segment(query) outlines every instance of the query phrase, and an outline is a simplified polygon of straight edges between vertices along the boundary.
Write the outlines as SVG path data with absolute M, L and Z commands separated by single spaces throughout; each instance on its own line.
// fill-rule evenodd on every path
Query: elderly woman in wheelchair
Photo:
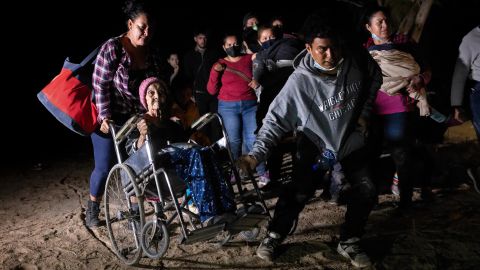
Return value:
M 140 101 L 147 111 L 137 123 L 137 130 L 132 131 L 128 137 L 126 145 L 127 152 L 130 156 L 144 146 L 147 135 L 151 138 L 152 153 L 157 153 L 155 160 L 159 167 L 164 167 L 177 190 L 181 192 L 184 186 L 181 182 L 182 179 L 191 190 L 192 197 L 198 209 L 201 222 L 208 220 L 214 222 L 212 218 L 227 213 L 236 211 L 233 196 L 225 182 L 219 168 L 216 168 L 211 152 L 198 145 L 185 143 L 188 139 L 188 132 L 183 130 L 182 126 L 172 120 L 169 113 L 170 104 L 167 94 L 167 87 L 165 83 L 155 77 L 151 77 L 144 80 L 140 86 L 139 91 Z
M 225 166 L 219 166 L 217 153 L 214 146 L 205 147 L 192 143 L 186 143 L 189 134 L 169 117 L 169 101 L 166 84 L 157 78 L 151 77 L 142 82 L 139 89 L 140 101 L 147 111 L 140 117 L 133 117 L 118 131 L 111 125 L 112 134 L 119 163 L 113 167 L 108 177 L 104 197 L 106 222 L 113 250 L 122 261 L 129 265 L 137 263 L 144 252 L 149 258 L 158 259 L 166 252 L 169 244 L 169 226 L 175 218 L 179 219 L 181 242 L 186 244 L 213 238 L 226 230 L 230 233 L 237 233 L 253 227 L 257 230 L 249 235 L 250 239 L 257 237 L 259 224 L 265 220 L 266 212 L 265 203 L 261 197 L 262 211 L 248 215 L 249 211 L 239 214 L 234 193 L 234 189 L 226 179 Z M 128 158 L 123 160 L 119 146 L 125 139 Z M 188 210 L 187 205 L 191 199 L 198 209 L 198 215 Z M 145 201 L 154 207 L 154 215 L 148 214 Z M 164 213 L 169 210 L 175 210 L 169 218 Z M 232 161 L 230 170 L 236 170 Z M 181 203 L 176 199 L 184 196 Z M 187 187 L 190 191 L 188 197 L 186 191 Z M 239 186 L 237 192 L 243 193 Z M 254 186 L 259 194 L 258 187 Z

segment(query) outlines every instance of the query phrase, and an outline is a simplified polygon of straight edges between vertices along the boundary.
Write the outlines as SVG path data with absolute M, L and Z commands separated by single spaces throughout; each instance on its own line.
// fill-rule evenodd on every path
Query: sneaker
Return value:
M 334 205 L 339 205 L 339 197 L 340 197 L 339 193 L 334 193 L 336 194 L 332 194 L 330 200 L 328 202 L 329 204 Z
M 256 255 L 262 259 L 264 260 L 271 261 L 273 260 L 274 254 L 278 246 L 280 245 L 281 241 L 281 236 L 277 233 L 273 232 L 269 232 L 268 234 L 262 241 L 258 247 L 256 251 Z
M 350 260 L 353 266 L 361 268 L 367 267 L 372 264 L 369 258 L 363 249 L 359 246 L 360 238 L 354 237 L 344 241 L 340 241 L 337 248 L 337 252 L 346 258 Z
M 399 181 L 397 173 L 395 173 L 393 177 L 392 185 L 391 186 L 391 190 L 392 194 L 396 195 L 397 196 L 401 195 L 400 194 L 399 185 Z
M 263 173 L 265 174 L 259 176 L 258 185 L 261 188 L 267 185 L 270 181 L 269 173 L 267 172 Z

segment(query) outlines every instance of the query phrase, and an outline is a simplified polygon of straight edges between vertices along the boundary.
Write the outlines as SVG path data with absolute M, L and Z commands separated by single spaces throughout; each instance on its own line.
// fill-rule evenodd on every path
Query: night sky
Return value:
M 40 104 L 36 95 L 60 70 L 66 57 L 70 56 L 79 59 L 109 38 L 120 34 L 127 30 L 121 11 L 121 1 L 87 1 L 63 1 L 63 3 L 47 3 L 44 1 L 17 3 L 5 11 L 17 19 L 4 20 L 3 52 L 3 70 L 8 73 L 2 75 L 3 100 L 1 108 L 2 122 L 2 147 L 5 153 L 0 166 L 12 164 L 32 164 L 79 153 L 89 154 L 91 150 L 90 139 L 75 134 L 64 127 Z M 194 26 L 204 25 L 212 29 L 212 36 L 209 41 L 210 46 L 220 48 L 220 37 L 225 30 L 241 31 L 243 14 L 254 9 L 266 22 L 271 15 L 279 14 L 284 16 L 290 29 L 294 31 L 299 28 L 310 11 L 319 8 L 322 1 L 317 1 L 317 5 L 310 4 L 294 8 L 278 8 L 270 2 L 271 9 L 239 8 L 232 7 L 237 2 L 225 2 L 214 8 L 223 12 L 213 11 L 213 4 L 209 3 L 202 7 L 193 7 L 188 10 L 180 8 L 159 8 L 159 22 L 155 42 L 165 53 L 173 49 L 182 53 L 194 46 L 192 33 Z M 434 84 L 439 92 L 447 92 L 459 43 L 462 37 L 479 23 L 479 1 L 441 1 L 433 6 L 425 27 L 420 45 L 425 49 L 427 59 L 433 67 Z

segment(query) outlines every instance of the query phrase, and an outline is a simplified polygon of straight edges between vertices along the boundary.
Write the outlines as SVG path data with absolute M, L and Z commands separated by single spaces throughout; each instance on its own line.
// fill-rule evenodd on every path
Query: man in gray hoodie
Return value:
M 263 259 L 272 260 L 279 245 L 285 238 L 291 229 L 295 220 L 309 199 L 313 196 L 317 186 L 323 175 L 337 160 L 341 163 L 351 187 L 348 198 L 345 222 L 341 227 L 340 240 L 337 251 L 350 260 L 354 266 L 363 267 L 370 265 L 370 260 L 361 247 L 359 242 L 370 212 L 375 203 L 376 193 L 368 168 L 368 153 L 366 139 L 370 115 L 377 91 L 382 83 L 382 76 L 379 67 L 364 49 L 346 49 L 338 32 L 328 25 L 316 22 L 307 27 L 305 38 L 306 50 L 299 54 L 294 61 L 295 70 L 270 106 L 251 152 L 240 158 L 237 164 L 241 170 L 253 170 L 259 162 L 265 161 L 271 150 L 287 132 L 297 131 L 297 152 L 294 158 L 293 182 L 281 193 L 276 206 L 274 216 L 268 227 L 269 232 L 257 249 L 257 255 Z

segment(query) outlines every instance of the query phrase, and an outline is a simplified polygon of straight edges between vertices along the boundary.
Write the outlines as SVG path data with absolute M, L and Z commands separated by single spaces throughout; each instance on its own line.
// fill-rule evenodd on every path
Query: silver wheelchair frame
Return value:
M 189 199 L 185 194 L 182 204 L 178 201 L 178 197 L 170 176 L 164 168 L 157 168 L 150 138 L 147 134 L 144 148 L 149 164 L 138 173 L 129 166 L 123 158 L 120 146 L 127 137 L 136 127 L 137 122 L 142 118 L 138 115 L 133 116 L 117 131 L 113 123 L 109 124 L 114 143 L 117 160 L 117 164 L 113 166 L 109 173 L 105 187 L 104 200 L 104 205 L 106 224 L 111 243 L 111 247 L 116 255 L 127 265 L 137 264 L 144 252 L 149 258 L 156 259 L 161 258 L 167 250 L 170 242 L 170 232 L 168 228 L 176 218 L 180 225 L 181 239 L 179 244 L 188 244 L 211 239 L 219 235 L 224 235 L 224 239 L 219 243 L 222 245 L 228 242 L 232 235 L 242 232 L 247 241 L 254 241 L 258 234 L 260 225 L 271 217 L 259 188 L 252 174 L 248 173 L 254 190 L 248 190 L 243 186 L 230 149 L 228 137 L 223 124 L 222 118 L 217 113 L 207 113 L 191 125 L 193 130 L 200 130 L 212 121 L 217 120 L 222 128 L 222 138 L 208 147 L 218 147 L 219 141 L 225 139 L 225 148 L 228 154 L 229 172 L 234 174 L 236 191 L 229 179 L 224 180 L 235 198 L 235 204 L 242 205 L 243 213 L 237 213 L 236 219 L 230 222 L 221 222 L 205 226 L 199 221 L 199 217 L 187 208 Z M 149 221 L 146 222 L 145 203 L 153 204 L 154 212 Z M 253 201 L 253 205 L 261 207 L 261 212 L 250 212 L 246 210 L 252 208 L 252 197 L 256 197 L 257 201 Z M 166 184 L 170 201 L 164 197 L 162 181 Z M 153 181 L 155 187 L 153 191 L 146 186 Z M 168 219 L 165 213 L 171 210 L 175 210 Z M 221 233 L 226 231 L 226 235 Z M 188 223 L 184 219 L 188 219 Z

